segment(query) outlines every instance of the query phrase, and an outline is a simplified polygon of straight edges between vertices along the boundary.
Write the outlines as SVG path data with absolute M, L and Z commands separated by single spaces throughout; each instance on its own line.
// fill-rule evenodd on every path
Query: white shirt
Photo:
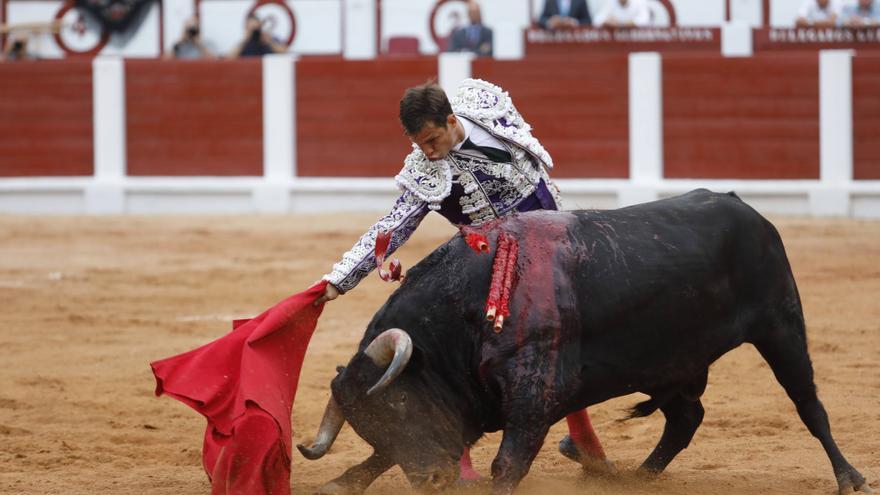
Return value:
M 827 21 L 834 15 L 839 16 L 841 11 L 839 0 L 829 0 L 828 4 L 826 9 L 820 8 L 816 0 L 805 0 L 798 11 L 798 17 L 806 19 L 808 22 Z
M 876 25 L 880 20 L 880 7 L 878 7 L 878 0 L 875 0 L 867 12 L 860 10 L 858 4 L 852 5 L 842 6 L 838 22 L 840 26 L 852 21 L 861 21 L 862 24 L 869 25 Z
M 621 5 L 620 0 L 606 0 L 600 11 L 594 19 L 594 24 L 599 27 L 611 21 L 619 25 L 632 23 L 636 26 L 648 26 L 651 21 L 651 13 L 645 0 L 628 0 L 625 5 Z
M 506 146 L 497 139 L 482 128 L 466 118 L 456 115 L 457 119 L 462 125 L 465 134 L 464 139 L 453 147 L 452 150 L 465 154 L 486 158 L 483 154 L 476 150 L 469 149 L 461 150 L 461 147 L 465 140 L 470 139 L 472 143 L 478 146 L 483 146 L 495 148 L 507 152 Z
M 571 0 L 559 0 L 557 3 L 558 9 L 561 16 L 570 16 L 571 12 Z

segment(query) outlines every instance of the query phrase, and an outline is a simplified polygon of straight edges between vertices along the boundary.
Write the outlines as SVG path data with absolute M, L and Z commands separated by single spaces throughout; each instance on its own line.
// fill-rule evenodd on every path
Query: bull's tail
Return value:
M 697 375 L 690 381 L 684 383 L 680 386 L 671 388 L 652 394 L 649 400 L 638 403 L 630 409 L 628 416 L 623 419 L 624 421 L 636 418 L 647 417 L 663 407 L 673 399 L 679 396 L 690 402 L 698 402 L 706 387 L 708 375 L 708 368 L 701 373 Z
M 624 421 L 644 417 L 651 415 L 661 407 L 662 403 L 653 397 L 651 399 L 638 403 L 629 410 L 629 414 L 622 420 Z
M 649 400 L 638 403 L 630 409 L 628 416 L 623 419 L 624 421 L 636 418 L 647 417 L 668 403 L 672 399 L 681 392 L 681 388 L 675 387 L 651 395 Z

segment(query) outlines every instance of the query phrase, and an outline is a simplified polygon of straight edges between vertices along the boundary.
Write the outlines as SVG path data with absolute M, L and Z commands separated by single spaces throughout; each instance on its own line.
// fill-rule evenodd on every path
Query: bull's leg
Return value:
M 482 476 L 473 468 L 472 461 L 470 455 L 470 448 L 465 447 L 459 461 L 459 482 L 465 484 L 481 480 Z
M 583 409 L 570 414 L 566 416 L 567 425 L 569 430 L 569 434 L 560 443 L 559 449 L 562 454 L 577 462 L 583 462 L 588 458 L 599 460 L 604 460 L 606 456 L 596 433 L 592 426 L 587 410 Z
M 643 463 L 641 469 L 649 472 L 656 473 L 662 472 L 680 451 L 688 446 L 704 416 L 704 410 L 699 399 L 690 400 L 681 395 L 677 395 L 660 407 L 666 419 L 663 433 L 659 442 L 653 451 Z
M 782 325 L 761 336 L 753 343 L 771 367 L 776 378 L 795 405 L 801 419 L 812 435 L 819 440 L 830 460 L 837 480 L 840 494 L 844 494 L 854 490 L 869 493 L 873 493 L 865 479 L 843 456 L 832 437 L 827 414 L 817 395 L 812 366 L 807 350 L 806 340 L 802 317 L 794 315 L 789 319 L 795 323 L 788 326 Z
M 565 416 L 570 433 L 559 442 L 558 449 L 562 455 L 580 464 L 586 473 L 602 474 L 615 471 L 615 465 L 607 459 L 598 437 L 592 426 L 587 410 L 583 409 Z
M 493 495 L 513 493 L 512 492 L 528 472 L 533 461 L 541 447 L 549 429 L 549 425 L 543 424 L 530 424 L 526 426 L 516 426 L 508 424 L 505 428 L 500 448 L 492 464 L 493 488 Z
M 381 457 L 374 453 L 371 456 L 359 464 L 350 468 L 340 476 L 322 486 L 317 492 L 319 494 L 359 494 L 366 490 L 378 477 L 394 465 L 387 457 Z

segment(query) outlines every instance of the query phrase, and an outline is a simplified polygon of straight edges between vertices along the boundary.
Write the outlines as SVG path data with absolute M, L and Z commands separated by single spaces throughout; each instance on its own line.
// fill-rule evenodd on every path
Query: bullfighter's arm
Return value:
M 329 282 L 338 289 L 340 293 L 344 293 L 353 288 L 364 278 L 376 268 L 375 245 L 377 234 L 381 231 L 393 231 L 388 251 L 389 255 L 406 242 L 429 211 L 428 204 L 408 191 L 404 191 L 395 203 L 390 213 L 382 218 L 367 231 L 342 258 L 323 279 Z

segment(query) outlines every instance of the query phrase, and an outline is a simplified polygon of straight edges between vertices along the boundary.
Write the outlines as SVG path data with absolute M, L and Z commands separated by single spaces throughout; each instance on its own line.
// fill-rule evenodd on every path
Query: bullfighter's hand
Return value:
M 336 299 L 340 294 L 339 290 L 332 284 L 328 283 L 326 286 L 324 294 L 313 303 L 316 306 L 332 300 Z

